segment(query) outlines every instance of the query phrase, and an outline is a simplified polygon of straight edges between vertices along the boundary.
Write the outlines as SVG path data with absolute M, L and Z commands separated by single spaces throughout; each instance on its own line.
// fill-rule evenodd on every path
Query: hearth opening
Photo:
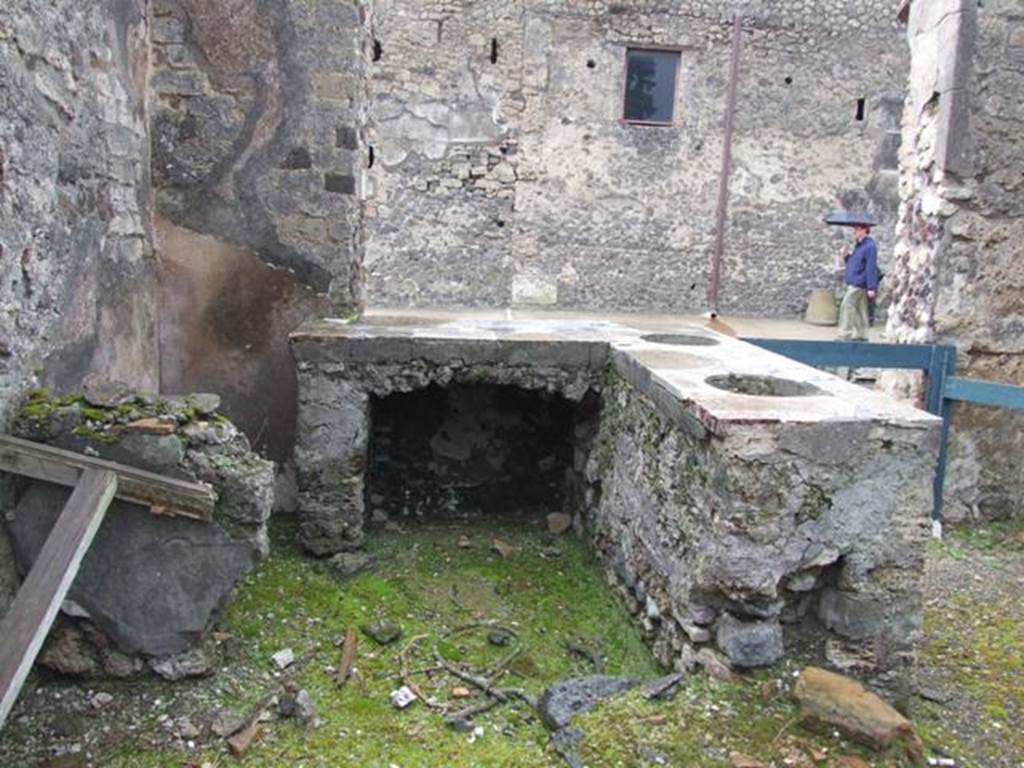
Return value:
M 597 424 L 599 405 L 594 394 L 577 403 L 547 391 L 492 384 L 443 386 L 433 385 L 407 393 L 372 398 L 366 497 L 367 522 L 380 524 L 392 519 L 461 517 L 492 514 L 532 516 L 560 512 L 575 516 L 584 498 L 582 471 Z

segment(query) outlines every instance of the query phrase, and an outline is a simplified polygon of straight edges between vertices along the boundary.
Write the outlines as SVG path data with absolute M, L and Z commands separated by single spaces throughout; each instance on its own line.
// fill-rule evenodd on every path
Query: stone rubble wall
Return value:
M 571 352 L 562 352 L 560 344 L 543 353 L 530 344 L 519 351 L 509 344 L 500 360 L 482 344 L 449 342 L 437 345 L 436 354 L 423 353 L 426 343 L 417 343 L 418 354 L 410 357 L 404 344 L 393 346 L 393 364 L 380 357 L 360 360 L 360 345 L 352 339 L 344 347 L 332 349 L 313 342 L 292 342 L 299 370 L 299 408 L 295 460 L 299 493 L 299 543 L 313 555 L 322 556 L 360 547 L 364 540 L 366 479 L 370 431 L 370 399 L 435 386 L 489 384 L 550 392 L 580 403 L 588 392 L 599 390 L 606 355 L 599 352 L 600 345 L 583 344 Z M 452 359 L 453 343 L 458 350 L 456 363 Z
M 0 5 L 0 340 L 0 429 L 7 430 L 24 392 L 38 381 L 55 388 L 74 387 L 87 372 L 98 371 L 154 389 L 157 375 L 155 263 L 152 253 L 146 99 L 148 25 L 142 0 L 51 1 L 7 0 Z M 16 581 L 5 537 L 0 533 L 0 614 L 4 611 Z
M 887 335 L 900 342 L 955 344 L 959 349 L 958 375 L 1024 386 L 1024 272 L 1020 264 L 1020 244 L 1024 238 L 1024 107 L 1015 96 L 1024 86 L 1024 24 L 1019 1 L 1003 0 L 978 5 L 967 0 L 919 0 L 911 5 L 907 33 L 913 60 L 903 130 L 901 205 L 894 261 L 894 301 L 887 328 Z M 957 404 L 952 428 L 943 510 L 948 519 L 1021 515 L 1024 481 L 1019 457 L 1024 449 L 1024 415 L 1000 409 Z M 888 387 L 900 388 L 899 376 L 888 376 Z
M 376 161 L 367 173 L 366 242 L 367 297 L 373 305 L 519 305 L 660 310 L 702 310 L 722 142 L 721 129 L 730 41 L 728 5 L 694 1 L 587 3 L 529 0 L 470 2 L 414 0 L 376 0 L 369 24 L 380 58 L 367 62 L 367 137 Z M 907 55 L 890 2 L 754 3 L 743 5 L 745 29 L 730 224 L 722 290 L 723 310 L 779 316 L 801 311 L 812 288 L 831 286 L 839 235 L 821 226 L 820 215 L 839 206 L 870 208 L 890 223 L 896 210 L 896 152 Z M 633 44 L 680 48 L 676 127 L 633 127 L 620 122 L 625 48 Z M 856 102 L 866 98 L 866 121 L 855 121 Z M 885 251 L 886 227 L 878 231 Z
M 586 510 L 587 525 L 630 609 L 640 619 L 659 659 L 666 665 L 692 656 L 693 647 L 714 641 L 738 667 L 775 663 L 784 653 L 782 626 L 813 615 L 838 636 L 864 645 L 882 666 L 891 665 L 920 638 L 922 581 L 937 430 L 880 423 L 848 424 L 746 424 L 717 435 L 709 432 L 695 419 L 671 418 L 628 380 L 630 369 L 620 367 L 605 386 L 601 424 L 585 477 L 600 488 L 600 500 Z
M 231 594 L 237 581 L 260 559 L 269 553 L 268 521 L 274 502 L 274 464 L 253 453 L 247 440 L 218 410 L 218 396 L 159 397 L 138 393 L 126 387 L 93 387 L 88 378 L 84 395 L 52 396 L 44 390 L 35 390 L 18 415 L 13 431 L 20 437 L 115 461 L 167 476 L 211 484 L 218 495 L 211 522 L 156 515 L 144 507 L 119 500 L 113 502 L 68 594 L 69 616 L 52 632 L 40 658 L 43 664 L 70 674 L 128 676 L 149 666 L 159 673 L 182 665 L 181 654 L 195 654 L 216 613 Z M 21 572 L 27 573 L 72 489 L 34 481 L 19 482 L 18 499 L 6 522 Z

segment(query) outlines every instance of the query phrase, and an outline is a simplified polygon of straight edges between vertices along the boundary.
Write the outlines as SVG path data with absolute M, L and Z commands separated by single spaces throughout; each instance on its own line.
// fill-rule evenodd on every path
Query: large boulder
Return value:
M 101 398 L 93 388 L 83 396 L 52 397 L 44 392 L 34 392 L 15 424 L 20 436 L 179 478 L 209 483 L 219 495 L 211 522 L 153 515 L 144 507 L 117 500 L 112 503 L 69 592 L 64 608 L 80 619 L 88 619 L 91 633 L 101 632 L 118 652 L 154 661 L 186 652 L 197 645 L 236 583 L 269 548 L 267 523 L 273 503 L 274 465 L 251 451 L 248 441 L 228 420 L 216 413 L 216 397 L 206 396 L 163 398 L 125 392 L 112 399 L 106 387 Z M 69 488 L 34 481 L 25 484 L 7 524 L 19 569 L 27 573 L 71 492 Z M 41 661 L 68 668 L 67 655 L 55 636 Z

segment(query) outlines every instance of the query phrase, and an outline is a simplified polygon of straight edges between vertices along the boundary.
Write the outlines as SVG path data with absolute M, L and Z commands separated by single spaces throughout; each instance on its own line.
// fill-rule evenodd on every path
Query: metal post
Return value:
M 719 307 L 718 298 L 729 192 L 729 185 L 732 163 L 732 145 L 733 141 L 742 26 L 739 12 L 734 15 L 731 57 L 724 128 L 722 161 L 716 215 L 715 237 L 711 259 L 710 279 L 708 287 L 708 301 L 712 312 L 717 314 Z

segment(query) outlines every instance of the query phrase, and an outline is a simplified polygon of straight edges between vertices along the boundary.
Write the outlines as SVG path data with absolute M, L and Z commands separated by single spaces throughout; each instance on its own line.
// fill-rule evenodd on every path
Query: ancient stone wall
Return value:
M 6 430 L 25 390 L 36 382 L 55 389 L 73 389 L 87 372 L 95 371 L 151 389 L 156 387 L 155 276 L 148 206 L 149 153 L 145 92 L 148 27 L 142 0 L 51 0 L 45 3 L 9 0 L 0 5 L 0 334 L 0 427 Z M 5 606 L 6 580 L 0 575 L 0 612 Z M 5 573 L 9 558 L 0 551 L 0 572 Z
M 1024 18 L 1017 0 L 996 0 L 980 6 L 967 0 L 933 0 L 912 3 L 907 26 L 913 64 L 904 127 L 902 198 L 894 270 L 896 300 L 886 331 L 898 341 L 953 343 L 959 348 L 959 375 L 1024 386 L 1024 272 L 1020 264 L 1020 244 L 1024 236 L 1024 107 L 1014 95 L 1024 88 Z M 956 405 L 943 510 L 947 517 L 1020 515 L 1024 487 L 1019 458 L 1024 447 L 1024 416 L 993 408 Z
M 587 510 L 588 528 L 663 663 L 692 656 L 694 649 L 714 640 L 738 667 L 771 664 L 784 654 L 783 625 L 800 624 L 806 616 L 817 616 L 828 629 L 875 652 L 877 664 L 890 665 L 920 637 L 922 579 L 936 430 L 896 423 L 794 424 L 749 423 L 712 432 L 682 406 L 682 418 L 673 418 L 646 394 L 639 368 L 617 353 L 605 391 L 601 425 L 585 475 L 601 489 L 599 501 Z
M 258 445 L 280 460 L 289 452 L 294 428 L 295 378 L 284 339 L 307 316 L 349 316 L 360 307 L 360 186 L 365 154 L 360 131 L 363 81 L 362 12 L 356 0 L 311 3 L 306 0 L 233 0 L 215 3 L 198 0 L 159 0 L 153 4 L 152 144 L 155 193 L 160 216 L 158 244 L 162 267 L 163 387 L 172 391 L 213 390 L 224 395 L 225 409 Z
M 482 1 L 378 0 L 372 4 L 367 134 L 375 162 L 367 175 L 366 239 L 367 297 L 371 303 L 391 305 L 556 305 L 564 307 L 703 310 L 722 144 L 722 125 L 730 44 L 729 5 L 681 0 L 572 3 L 553 0 Z M 721 301 L 726 311 L 773 315 L 801 311 L 811 288 L 831 285 L 837 234 L 824 230 L 820 216 L 834 206 L 869 207 L 890 223 L 896 208 L 896 153 L 907 57 L 890 2 L 838 2 L 821 3 L 746 3 L 730 226 Z M 625 49 L 630 46 L 663 46 L 680 51 L 674 126 L 632 126 L 621 121 Z M 884 252 L 889 233 L 878 230 Z

